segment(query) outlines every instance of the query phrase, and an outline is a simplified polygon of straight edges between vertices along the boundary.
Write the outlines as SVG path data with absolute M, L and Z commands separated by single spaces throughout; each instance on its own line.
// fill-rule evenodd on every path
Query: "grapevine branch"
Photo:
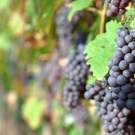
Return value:
M 95 8 L 91 7 L 87 9 L 90 13 L 91 12 L 99 14 L 101 18 L 100 27 L 100 33 L 103 33 L 104 29 L 105 19 L 106 13 L 106 9 L 107 9 L 105 5 L 104 5 L 102 10 L 99 10 Z
M 87 9 L 90 13 L 91 12 L 98 13 L 100 15 L 103 13 L 101 11 L 96 9 L 97 8 L 91 7 Z
M 101 13 L 101 17 L 100 28 L 100 33 L 103 33 L 104 31 L 104 27 L 106 15 L 106 9 L 107 9 L 105 5 L 104 5 Z

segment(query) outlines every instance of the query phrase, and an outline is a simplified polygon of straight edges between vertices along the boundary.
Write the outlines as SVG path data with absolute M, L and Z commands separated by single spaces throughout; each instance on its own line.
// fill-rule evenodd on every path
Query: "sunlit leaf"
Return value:
M 8 8 L 10 0 L 0 0 L 0 8 L 4 9 Z
M 68 16 L 68 18 L 70 21 L 76 12 L 84 9 L 90 6 L 91 5 L 93 0 L 84 0 L 86 1 L 82 0 L 76 0 L 74 1 L 69 4 L 69 6 L 71 9 Z
M 22 33 L 23 32 L 24 24 L 23 20 L 20 14 L 19 13 L 15 13 L 11 15 L 9 22 L 9 26 L 13 34 L 17 34 L 15 35 Z
M 97 80 L 101 80 L 105 76 L 108 71 L 108 63 L 112 56 L 115 48 L 115 44 L 116 30 L 120 25 L 120 24 L 115 21 L 111 21 L 107 23 L 106 28 L 106 32 L 101 34 L 97 35 L 96 39 L 92 40 L 94 41 L 89 41 L 87 47 L 86 45 L 85 51 L 87 62 L 90 66 L 90 70 L 93 74 L 94 78 L 95 76 Z
M 41 123 L 41 117 L 43 113 L 44 107 L 44 102 L 40 100 L 39 100 L 35 97 L 31 97 L 27 99 L 23 106 L 23 110 L 22 114 L 24 119 L 27 121 L 31 128 L 35 129 L 39 127 Z

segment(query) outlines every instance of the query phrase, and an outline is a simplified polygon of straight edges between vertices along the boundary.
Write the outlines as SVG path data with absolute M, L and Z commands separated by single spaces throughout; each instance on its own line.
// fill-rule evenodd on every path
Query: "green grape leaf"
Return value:
M 27 99 L 23 106 L 22 113 L 23 118 L 24 118 L 32 129 L 36 129 L 40 126 L 41 122 L 41 117 L 43 113 L 44 107 L 44 102 L 40 100 L 35 97 L 31 97 Z
M 92 84 L 96 81 L 96 77 L 90 74 L 88 77 L 87 82 L 87 84 Z
M 116 21 L 111 21 L 106 24 L 106 32 L 98 35 L 97 36 L 93 41 L 89 41 L 85 49 L 84 53 L 86 54 L 86 59 L 89 66 L 90 64 L 90 70 L 93 74 L 94 77 L 98 80 L 102 80 L 105 75 L 107 74 L 108 70 L 108 62 L 111 58 L 115 49 L 115 45 L 116 31 L 119 26 L 120 28 L 120 24 Z
M 94 0 L 85 0 L 85 3 L 84 0 L 77 0 L 73 1 L 73 2 L 69 4 L 69 8 L 71 9 L 68 16 L 68 20 L 71 21 L 72 17 L 74 16 L 76 12 L 84 9 L 92 5 L 92 1 Z
M 132 8 L 128 9 L 125 15 L 125 19 L 124 22 L 125 20 L 125 25 L 130 26 L 132 28 L 134 28 L 135 26 L 135 8 Z

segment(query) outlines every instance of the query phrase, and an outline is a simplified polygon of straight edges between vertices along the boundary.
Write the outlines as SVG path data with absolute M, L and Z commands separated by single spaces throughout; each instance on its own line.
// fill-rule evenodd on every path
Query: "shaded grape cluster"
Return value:
M 78 44 L 78 45 L 75 51 L 71 56 L 68 63 L 66 71 L 66 83 L 64 89 L 63 95 L 64 99 L 64 104 L 67 106 L 72 108 L 77 106 L 79 104 L 81 97 L 82 99 L 85 91 L 85 90 L 87 78 L 89 71 L 88 67 L 86 63 L 85 57 L 83 53 L 84 49 L 84 44 Z
M 117 104 L 120 109 L 121 107 L 121 109 L 125 107 L 131 110 L 135 109 L 135 87 L 134 82 L 135 82 L 134 78 L 135 68 L 135 34 L 134 30 L 130 30 L 127 28 L 121 28 L 118 30 L 118 34 L 116 44 L 116 50 L 112 59 L 109 63 L 109 70 L 108 83 L 111 88 L 112 86 L 112 88 L 118 96 Z
M 106 2 L 108 6 L 108 10 L 107 15 L 110 16 L 115 16 L 119 14 L 120 15 L 124 14 L 126 10 L 126 8 L 131 0 L 106 0 Z

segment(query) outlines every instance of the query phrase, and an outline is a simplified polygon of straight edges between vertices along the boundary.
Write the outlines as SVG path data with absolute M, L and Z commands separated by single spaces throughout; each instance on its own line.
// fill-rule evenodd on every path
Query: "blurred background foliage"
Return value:
M 55 62 L 56 71 L 62 72 L 61 68 L 57 67 L 59 64 L 63 66 L 65 61 L 65 58 L 59 56 L 55 50 L 58 48 L 58 43 L 57 36 L 55 30 L 55 18 L 56 12 L 60 6 L 64 4 L 64 0 L 0 0 L 0 107 L 1 105 L 0 114 L 0 119 L 1 123 L 0 130 L 0 135 L 68 135 L 84 135 L 83 129 L 76 126 L 73 116 L 67 111 L 69 110 L 64 110 L 61 101 L 61 96 L 62 86 L 64 82 L 63 76 L 54 83 L 52 79 L 50 82 L 44 77 L 51 77 L 51 72 L 55 69 L 51 69 L 52 66 L 47 67 L 46 63 L 51 60 Z M 95 109 L 92 107 L 89 111 L 89 119 L 87 124 L 88 128 L 87 133 L 89 135 L 101 135 L 101 130 L 99 125 L 99 121 L 95 115 Z M 95 21 L 92 25 L 91 29 L 88 29 L 88 31 L 94 31 L 93 34 L 88 38 L 93 38 L 97 31 L 99 27 L 99 22 Z M 94 19 L 99 20 L 98 14 L 94 14 Z M 71 11 L 69 18 L 71 19 L 72 15 L 75 11 Z M 102 2 L 96 1 L 98 5 Z M 81 6 L 87 7 L 87 5 L 83 5 Z M 83 103 L 87 105 L 88 103 Z M 80 24 L 77 26 L 80 27 Z M 84 25 L 84 29 L 86 29 Z

